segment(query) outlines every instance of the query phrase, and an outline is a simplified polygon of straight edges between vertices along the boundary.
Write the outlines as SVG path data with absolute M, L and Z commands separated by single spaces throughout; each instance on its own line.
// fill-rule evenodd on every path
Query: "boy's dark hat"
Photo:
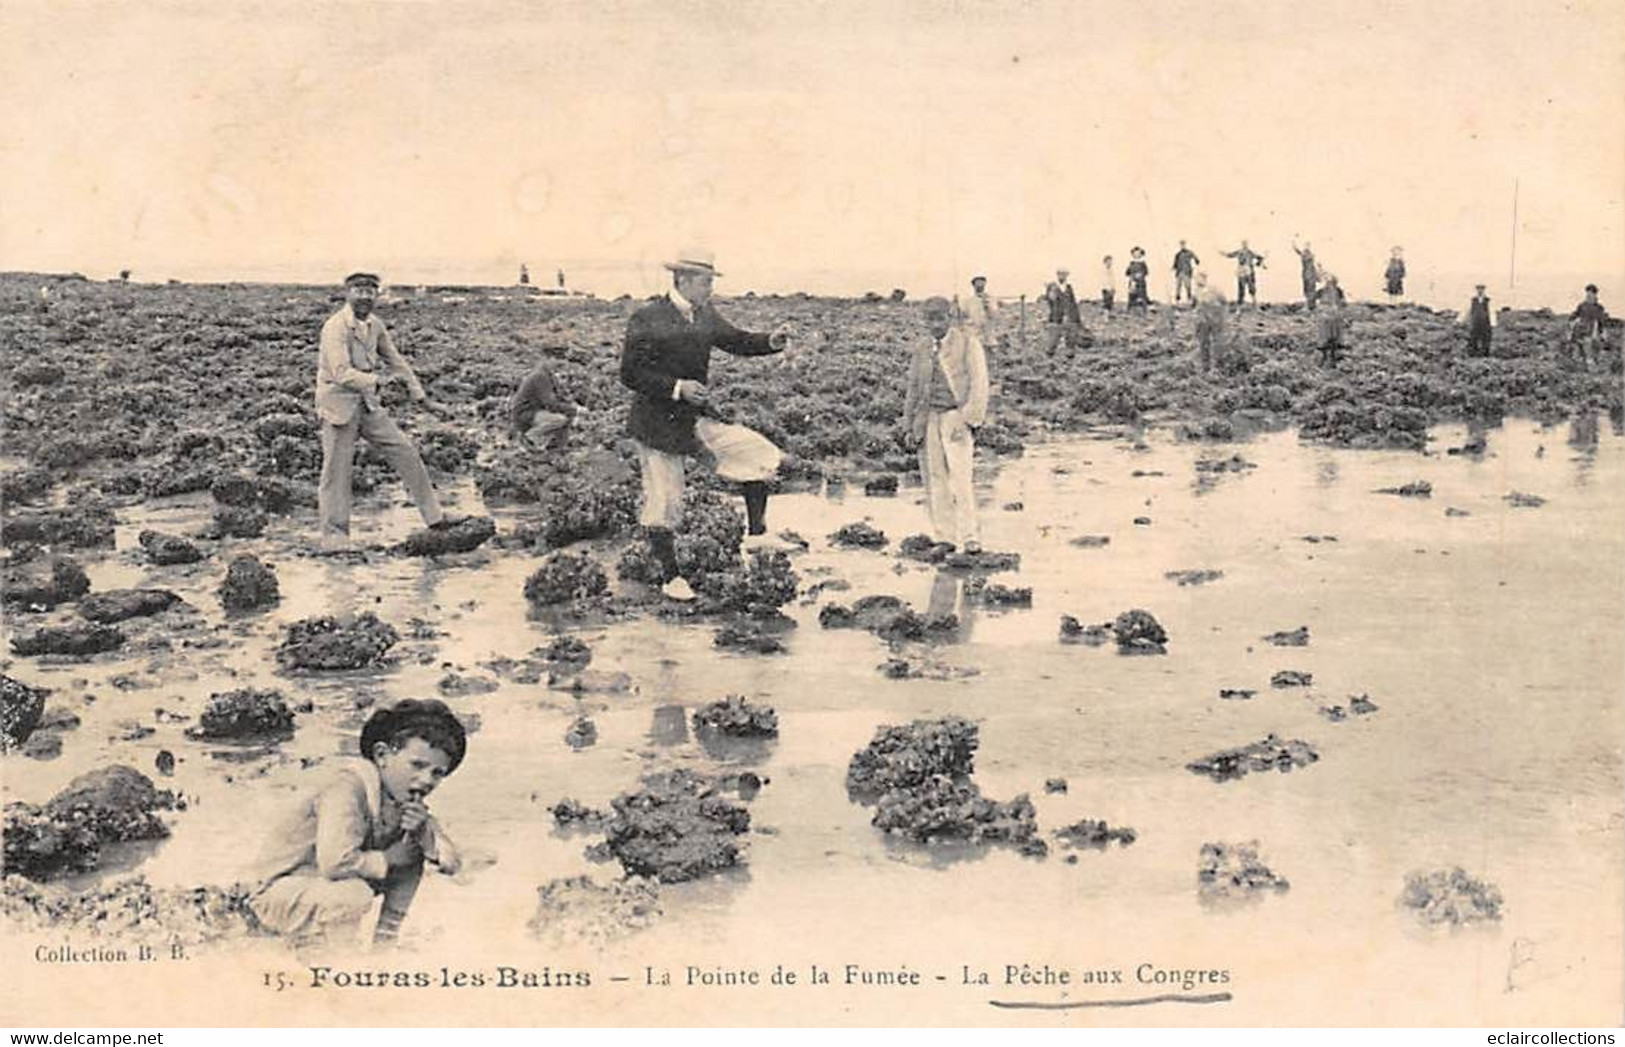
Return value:
M 438 729 L 437 733 L 446 735 L 452 747 L 446 752 L 449 759 L 448 773 L 457 769 L 466 754 L 466 730 L 444 701 L 434 700 L 405 699 L 391 707 L 379 710 L 368 719 L 361 732 L 360 747 L 362 755 L 370 759 L 377 742 L 387 742 L 404 730 L 416 727 L 432 727 Z
M 1593 283 L 1588 283 L 1584 289 L 1586 293 L 1598 293 L 1599 289 L 1597 285 Z
M 369 285 L 376 288 L 381 284 L 380 278 L 377 274 L 366 272 L 354 272 L 345 277 L 344 282 L 345 286 L 352 286 Z

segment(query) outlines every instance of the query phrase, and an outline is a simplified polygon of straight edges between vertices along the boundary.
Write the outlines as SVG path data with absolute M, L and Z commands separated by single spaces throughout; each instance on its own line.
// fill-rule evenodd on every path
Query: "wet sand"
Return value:
M 125 760 L 149 773 L 160 748 L 181 757 L 173 778 L 158 781 L 186 795 L 189 809 L 173 818 L 174 836 L 128 857 L 155 884 L 230 883 L 252 855 L 253 828 L 314 773 L 300 765 L 347 749 L 372 702 L 433 694 L 446 672 L 496 678 L 479 664 L 498 656 L 522 657 L 564 627 L 594 648 L 593 669 L 629 673 L 632 692 L 583 696 L 505 681 L 489 693 L 446 699 L 479 721 L 466 765 L 432 797 L 432 808 L 460 844 L 497 860 L 462 884 L 430 877 L 408 921 L 408 951 L 390 964 L 586 967 L 600 986 L 612 976 L 683 966 L 835 969 L 837 983 L 821 990 L 691 990 L 681 997 L 618 983 L 538 1004 L 494 998 L 488 1016 L 549 1014 L 551 1020 L 673 1021 L 673 1008 L 703 1007 L 706 1022 L 842 1021 L 843 1006 L 915 1023 L 1603 1024 L 1618 1020 L 1625 862 L 1621 847 L 1625 443 L 1604 426 L 1596 448 L 1572 448 L 1565 428 L 1508 420 L 1481 459 L 1304 445 L 1286 431 L 1239 444 L 1200 445 L 1109 431 L 1030 448 L 978 484 L 989 546 L 1022 556 L 1020 572 L 993 577 L 1032 587 L 1032 609 L 990 610 L 965 605 L 960 578 L 897 557 L 896 544 L 924 528 L 918 488 L 895 496 L 797 494 L 774 499 L 772 524 L 793 528 L 812 542 L 795 561 L 804 586 L 837 577 L 851 588 L 785 607 L 797 624 L 781 657 L 718 653 L 712 627 L 649 620 L 582 626 L 532 617 L 521 592 L 538 560 L 494 547 L 436 562 L 372 555 L 364 565 L 307 555 L 309 512 L 273 522 L 265 537 L 227 543 L 277 565 L 283 601 L 273 611 L 227 621 L 214 595 L 227 558 L 151 569 L 135 535 L 145 528 L 188 534 L 208 519 L 206 494 L 121 510 L 117 552 L 82 557 L 95 587 L 162 586 L 180 592 L 200 617 L 191 633 L 174 632 L 186 611 L 130 625 L 133 637 L 170 635 L 174 648 L 149 658 L 127 652 L 52 667 L 16 659 L 10 669 L 83 718 L 55 761 L 3 761 L 5 799 L 39 802 L 85 769 Z M 660 892 L 664 916 L 601 954 L 539 945 L 525 930 L 541 883 L 582 872 L 618 876 L 618 867 L 592 865 L 582 855 L 598 836 L 559 834 L 547 809 L 566 795 L 603 809 L 643 773 L 681 765 L 705 771 L 749 769 L 771 781 L 753 802 L 747 867 Z M 1134 827 L 1134 845 L 1030 860 L 1012 852 L 888 843 L 868 824 L 871 809 L 847 801 L 846 761 L 883 725 L 948 714 L 970 717 L 982 727 L 975 778 L 989 797 L 1030 793 L 1045 834 L 1085 817 Z M 373 610 L 406 635 L 397 665 L 381 673 L 278 674 L 271 652 L 287 623 L 310 615 Z M 961 643 L 902 649 L 901 656 L 975 673 L 949 679 L 887 680 L 887 647 L 866 631 L 821 629 L 818 604 L 891 593 L 919 607 L 954 608 L 966 621 Z M 265 755 L 238 761 L 216 758 L 231 747 L 186 741 L 183 724 L 154 723 L 153 709 L 197 715 L 210 691 L 280 686 L 292 701 L 313 700 L 294 737 Z M 1506 900 L 1500 923 L 1459 929 L 1423 927 L 1396 906 L 1406 873 L 1457 864 L 1498 886 Z M 1233 907 L 1204 906 L 1195 890 L 1200 845 L 1257 839 L 1262 858 L 1292 884 L 1287 892 Z M 1135 1010 L 1002 1011 L 988 1001 L 1073 1001 L 1150 994 L 1183 987 L 1136 983 L 1136 968 L 1229 969 L 1226 1003 Z M 1187 762 L 1274 733 L 1312 742 L 1321 759 L 1291 773 L 1255 773 L 1225 784 L 1191 773 Z M 1060 615 L 1109 622 L 1122 610 L 1150 609 L 1171 635 L 1166 656 L 1124 657 L 1058 639 Z M 771 743 L 703 746 L 686 720 L 699 706 L 733 692 L 773 705 L 781 735 Z M 1003 986 L 1004 964 L 1122 969 L 1125 986 Z M 371 498 L 358 511 L 358 541 L 402 539 L 415 524 L 411 509 Z M 331 990 L 296 997 L 311 1021 L 374 1020 L 357 1002 Z M 840 986 L 842 964 L 922 973 L 919 989 Z M 824 537 L 863 518 L 892 543 L 882 551 L 833 549 Z M 221 947 L 250 968 L 301 970 L 274 942 Z M 370 994 L 399 1021 L 425 1020 L 434 1002 L 407 991 Z M 1197 459 L 1238 453 L 1259 467 L 1198 485 Z M 59 973 L 10 954 L 32 952 L 33 940 L 6 942 L 21 989 Z M 265 1004 L 253 989 L 199 994 L 199 1021 L 244 1000 Z M 1333 723 L 1317 711 L 1366 693 L 1379 711 Z M 572 751 L 565 732 L 585 711 L 598 728 L 596 745 Z M 1313 674 L 1311 688 L 1270 688 L 1270 675 L 1285 668 Z M 1224 576 L 1201 586 L 1178 586 L 1165 573 L 1207 568 Z M 1402 499 L 1372 492 L 1426 479 L 1432 498 Z M 1307 625 L 1308 647 L 1273 647 L 1263 637 Z M 109 741 L 122 719 L 157 728 L 137 741 Z M 1503 500 L 1514 489 L 1545 496 L 1541 508 L 1519 508 Z M 455 486 L 459 512 L 482 509 L 468 482 Z M 988 969 L 993 984 L 963 986 L 962 968 Z M 1433 447 L 1457 446 L 1462 430 L 1435 431 Z M 1251 701 L 1219 701 L 1221 688 L 1258 691 Z M 496 510 L 500 531 L 525 518 L 522 510 Z M 1104 548 L 1078 548 L 1069 539 L 1108 535 Z M 1066 777 L 1065 795 L 1045 795 L 1046 778 Z

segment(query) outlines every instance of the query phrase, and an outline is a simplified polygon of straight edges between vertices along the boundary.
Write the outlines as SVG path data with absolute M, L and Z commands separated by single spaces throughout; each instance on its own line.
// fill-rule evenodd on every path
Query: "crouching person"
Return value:
M 972 331 L 952 325 L 952 307 L 945 298 L 932 297 L 923 304 L 929 337 L 918 342 L 912 358 L 905 401 L 904 423 L 909 445 L 917 447 L 934 539 L 971 552 L 980 551 L 980 536 L 972 480 L 974 433 L 986 420 L 989 385 L 984 349 Z
M 556 448 L 562 443 L 577 413 L 577 405 L 565 397 L 559 388 L 554 369 L 544 360 L 521 381 L 510 402 L 510 436 L 538 449 Z
M 305 797 L 267 839 L 258 868 L 259 885 L 248 904 L 262 928 L 303 948 L 353 946 L 378 897 L 383 903 L 372 935 L 375 943 L 393 943 L 418 888 L 426 860 L 450 876 L 461 866 L 458 852 L 425 807 L 424 798 L 461 763 L 466 751 L 466 731 L 443 701 L 409 699 L 374 713 L 362 728 L 360 743 L 361 758 L 344 759 L 325 783 Z

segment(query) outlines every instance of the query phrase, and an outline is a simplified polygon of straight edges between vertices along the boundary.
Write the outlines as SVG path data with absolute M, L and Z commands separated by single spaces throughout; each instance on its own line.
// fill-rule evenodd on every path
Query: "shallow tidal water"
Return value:
M 583 624 L 531 616 L 520 591 L 537 558 L 493 548 L 435 563 L 371 554 L 365 564 L 307 556 L 308 513 L 191 567 L 148 568 L 135 541 L 140 529 L 195 532 L 211 509 L 196 497 L 121 511 L 117 553 L 85 561 L 95 589 L 148 584 L 177 590 L 202 620 L 167 652 L 11 669 L 83 718 L 55 761 L 3 758 L 4 799 L 41 802 L 79 772 L 126 761 L 189 798 L 168 842 L 124 857 L 157 885 L 233 882 L 257 850 L 256 827 L 320 774 L 300 761 L 349 750 L 371 702 L 434 694 L 447 670 L 500 683 L 493 692 L 446 699 L 478 722 L 465 764 L 429 801 L 462 848 L 495 861 L 455 880 L 429 876 L 408 921 L 408 951 L 370 966 L 590 970 L 598 990 L 460 1003 L 490 1020 L 657 1022 L 837 1022 L 890 1017 L 913 1024 L 1612 1024 L 1620 1019 L 1625 917 L 1625 701 L 1625 440 L 1605 429 L 1595 446 L 1574 446 L 1567 427 L 1508 421 L 1481 457 L 1447 456 L 1465 432 L 1436 430 L 1430 454 L 1323 449 L 1281 432 L 1222 446 L 1112 433 L 1038 446 L 979 475 L 987 548 L 1020 552 L 1022 568 L 992 580 L 1034 589 L 1032 609 L 966 608 L 960 579 L 895 556 L 897 542 L 926 525 L 917 487 L 883 499 L 852 490 L 776 497 L 770 522 L 811 540 L 795 561 L 804 586 L 837 578 L 851 587 L 784 608 L 797 621 L 784 656 L 726 654 L 712 647 L 715 626 L 652 621 Z M 755 772 L 770 781 L 754 800 L 746 868 L 662 891 L 663 915 L 649 928 L 600 949 L 544 945 L 526 931 L 540 883 L 583 872 L 608 880 L 620 871 L 582 856 L 598 835 L 556 832 L 548 807 L 566 795 L 601 809 L 648 771 L 674 766 Z M 975 779 L 990 798 L 1031 794 L 1045 833 L 1087 816 L 1137 830 L 1134 845 L 1022 858 L 1012 851 L 888 843 L 844 792 L 846 762 L 881 726 L 949 713 L 981 724 Z M 283 676 L 271 653 L 291 620 L 370 608 L 402 631 L 398 664 L 380 673 Z M 153 723 L 155 707 L 197 715 L 210 692 L 253 685 L 315 702 L 291 741 L 260 755 L 185 740 L 182 724 Z M 881 592 L 962 615 L 960 642 L 899 652 L 942 678 L 891 680 L 877 670 L 889 650 L 868 632 L 820 629 L 818 606 Z M 1490 926 L 1427 928 L 1396 906 L 1406 873 L 1456 865 L 1501 889 L 1505 916 Z M 631 690 L 581 695 L 502 680 L 479 663 L 544 646 L 560 628 L 589 642 L 595 671 L 628 673 Z M 1251 841 L 1291 890 L 1223 907 L 1199 900 L 1195 872 L 1202 843 Z M 1311 742 L 1322 758 L 1309 767 L 1215 784 L 1185 763 L 1272 733 Z M 733 692 L 775 707 L 782 733 L 768 745 L 707 749 L 688 722 L 696 707 Z M 1167 656 L 1134 658 L 1057 639 L 1061 614 L 1100 623 L 1134 607 L 1150 610 L 1170 633 Z M 227 621 L 213 595 L 230 555 L 245 550 L 276 564 L 284 599 L 269 613 Z M 273 942 L 222 947 L 219 1002 L 265 999 L 256 971 L 305 969 Z M 778 963 L 801 973 L 801 987 L 650 988 L 645 972 L 771 970 Z M 357 507 L 358 542 L 397 540 L 417 523 L 395 489 Z M 1014 1012 L 989 1001 L 1057 1003 L 1219 990 L 1226 1002 Z M 378 1020 L 334 990 L 294 990 L 311 1022 Z M 892 538 L 883 551 L 832 549 L 825 535 L 864 518 Z M 844 965 L 921 974 L 921 986 L 843 985 Z M 1006 984 L 1006 964 L 1070 970 L 1070 986 Z M 389 1020 L 426 1021 L 432 1000 L 386 989 Z M 1236 453 L 1257 467 L 1199 482 L 1195 460 Z M 1161 970 L 1225 970 L 1224 983 L 1141 980 L 1142 963 Z M 1333 723 L 1316 711 L 1365 692 L 1378 712 Z M 563 735 L 583 711 L 598 725 L 597 745 L 573 753 Z M 1308 647 L 1271 647 L 1263 635 L 1306 625 Z M 1311 688 L 1271 689 L 1272 672 L 1312 671 Z M 1417 479 L 1433 484 L 1427 500 L 1373 493 Z M 1166 571 L 1222 570 L 1219 580 L 1180 587 Z M 165 747 L 181 758 L 172 779 L 156 778 L 152 760 Z M 157 727 L 137 741 L 112 740 L 126 719 Z M 1548 499 L 1540 508 L 1515 508 L 1502 498 L 1515 489 Z M 1084 972 L 1115 968 L 1124 984 L 1079 984 Z M 171 615 L 127 630 L 137 637 L 164 635 Z M 456 511 L 482 511 L 471 485 L 461 486 Z M 1220 701 L 1219 688 L 1257 689 L 1252 701 Z M 805 985 L 811 964 L 833 972 L 830 986 Z M 1110 537 L 1100 549 L 1069 544 L 1083 534 Z M 1045 779 L 1067 778 L 1067 794 L 1045 795 Z M 496 511 L 503 532 L 526 511 Z

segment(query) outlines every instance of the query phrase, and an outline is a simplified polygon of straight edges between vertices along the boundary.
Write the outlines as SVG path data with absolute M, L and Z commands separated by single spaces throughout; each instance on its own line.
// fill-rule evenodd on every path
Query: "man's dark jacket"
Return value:
M 694 322 L 688 322 L 668 297 L 657 298 L 636 311 L 628 322 L 620 370 L 621 381 L 636 393 L 629 420 L 629 435 L 651 449 L 672 454 L 694 454 L 703 451 L 694 434 L 695 421 L 705 412 L 691 403 L 673 399 L 673 391 L 679 378 L 707 383 L 710 352 L 713 347 L 740 356 L 756 356 L 777 353 L 767 335 L 741 331 L 722 318 L 710 304 L 694 307 Z

